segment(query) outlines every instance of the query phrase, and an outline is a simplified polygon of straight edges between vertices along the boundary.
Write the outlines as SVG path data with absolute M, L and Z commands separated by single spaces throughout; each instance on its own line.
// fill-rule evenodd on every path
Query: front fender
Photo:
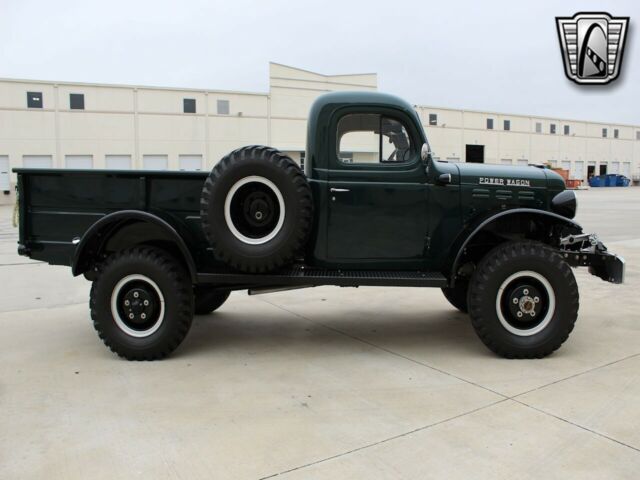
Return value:
M 461 266 L 461 261 L 466 248 L 480 232 L 484 231 L 497 222 L 507 220 L 511 217 L 515 218 L 516 216 L 529 217 L 536 219 L 540 219 L 552 225 L 561 225 L 567 228 L 569 233 L 576 234 L 582 233 L 582 228 L 577 222 L 552 212 L 542 210 L 527 208 L 516 208 L 490 214 L 477 220 L 464 229 L 454 242 L 448 257 L 453 259 L 450 264 L 450 267 L 446 269 L 451 279 L 453 285 L 456 273 Z

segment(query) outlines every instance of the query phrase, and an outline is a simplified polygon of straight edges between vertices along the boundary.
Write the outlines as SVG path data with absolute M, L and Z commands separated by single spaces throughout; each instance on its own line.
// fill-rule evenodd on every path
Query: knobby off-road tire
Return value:
M 196 286 L 194 289 L 194 313 L 197 315 L 206 315 L 211 313 L 223 305 L 230 295 L 230 291 L 222 291 L 201 286 Z
M 107 347 L 120 356 L 130 360 L 154 360 L 164 358 L 177 348 L 186 336 L 193 318 L 193 290 L 190 278 L 181 264 L 163 250 L 150 247 L 137 247 L 113 254 L 100 266 L 90 294 L 91 317 L 96 331 Z
M 238 149 L 225 156 L 212 170 L 203 187 L 201 201 L 201 219 L 203 231 L 217 258 L 235 269 L 246 272 L 257 273 L 272 271 L 291 263 L 301 251 L 306 243 L 312 225 L 313 209 L 311 189 L 303 172 L 293 160 L 275 149 L 263 146 L 251 146 Z
M 469 280 L 466 278 L 460 278 L 454 287 L 445 287 L 441 289 L 445 297 L 453 307 L 464 313 L 468 313 L 467 297 L 469 284 Z
M 576 322 L 579 305 L 578 289 L 572 270 L 559 254 L 546 245 L 531 241 L 507 242 L 498 246 L 486 255 L 479 263 L 471 279 L 468 297 L 468 305 L 473 327 L 484 344 L 495 353 L 506 358 L 542 358 L 554 352 L 568 337 Z

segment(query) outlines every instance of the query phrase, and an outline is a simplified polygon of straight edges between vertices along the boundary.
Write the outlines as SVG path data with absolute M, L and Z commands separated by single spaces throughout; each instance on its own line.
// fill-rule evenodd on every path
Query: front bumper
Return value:
M 625 268 L 625 262 L 624 258 L 608 252 L 606 247 L 599 241 L 596 235 L 592 234 L 585 234 L 581 235 L 571 236 L 562 239 L 560 244 L 564 247 L 560 250 L 566 260 L 572 267 L 585 266 L 589 267 L 589 273 L 611 283 L 620 284 L 624 282 Z

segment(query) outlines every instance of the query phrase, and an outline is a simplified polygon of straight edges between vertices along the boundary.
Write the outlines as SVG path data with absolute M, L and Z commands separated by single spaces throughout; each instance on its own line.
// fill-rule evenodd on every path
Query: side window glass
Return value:
M 345 163 L 378 163 L 380 156 L 380 140 L 379 136 L 380 122 L 380 115 L 370 114 L 353 114 L 342 117 L 339 121 L 337 129 L 338 158 Z
M 411 145 L 409 136 L 406 129 L 402 123 L 394 119 L 376 114 L 351 114 L 343 117 L 339 120 L 337 130 L 337 155 L 342 163 L 374 164 L 406 162 L 410 160 Z
M 410 141 L 409 136 L 405 128 L 399 121 L 386 117 L 382 117 L 382 125 L 381 129 L 382 135 L 382 155 L 381 162 L 405 162 L 410 160 Z

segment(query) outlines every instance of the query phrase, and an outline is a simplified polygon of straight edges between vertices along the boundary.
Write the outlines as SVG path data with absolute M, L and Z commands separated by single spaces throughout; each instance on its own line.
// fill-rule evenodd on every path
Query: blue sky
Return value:
M 400 95 L 415 104 L 543 115 L 571 118 L 640 124 L 640 37 L 634 29 L 640 22 L 640 2 L 634 1 L 481 1 L 376 1 L 249 1 L 153 0 L 67 1 L 1 0 L 0 5 L 0 76 L 5 77 L 259 91 L 268 91 L 268 61 L 273 61 L 328 74 L 377 72 L 380 90 Z M 570 16 L 577 12 L 605 10 L 615 16 L 631 16 L 631 24 L 620 78 L 607 87 L 583 87 L 573 84 L 564 75 L 555 26 L 555 16 Z

